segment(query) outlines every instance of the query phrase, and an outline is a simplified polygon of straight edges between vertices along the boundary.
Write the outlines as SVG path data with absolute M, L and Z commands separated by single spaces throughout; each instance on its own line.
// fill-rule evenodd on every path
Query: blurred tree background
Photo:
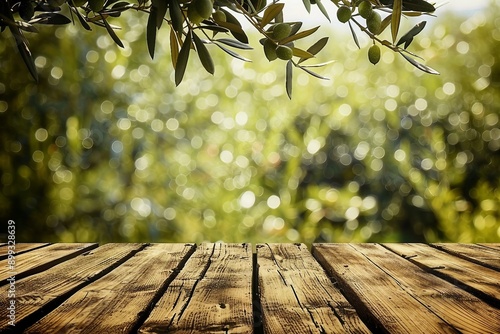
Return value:
M 487 10 L 466 16 L 440 15 L 412 47 L 442 74 L 437 77 L 420 72 L 390 51 L 383 51 L 381 63 L 373 67 L 353 42 L 330 43 L 323 56 L 338 61 L 321 69 L 320 74 L 332 79 L 325 82 L 299 72 L 295 73 L 293 100 L 286 98 L 283 67 L 258 56 L 263 50 L 248 51 L 256 61 L 247 64 L 216 51 L 215 76 L 205 73 L 193 56 L 183 82 L 175 88 L 167 44 L 158 43 L 154 62 L 148 57 L 140 15 L 127 15 L 127 28 L 118 33 L 126 47 L 120 50 L 106 33 L 84 32 L 71 26 L 43 30 L 30 42 L 41 83 L 34 84 L 10 40 L 0 39 L 0 171 L 1 175 L 0 210 L 2 221 L 16 220 L 17 241 L 77 242 L 191 242 L 214 241 L 237 242 L 437 242 L 500 242 L 500 128 L 500 5 L 495 0 Z M 322 30 L 339 42 L 352 38 L 337 31 Z

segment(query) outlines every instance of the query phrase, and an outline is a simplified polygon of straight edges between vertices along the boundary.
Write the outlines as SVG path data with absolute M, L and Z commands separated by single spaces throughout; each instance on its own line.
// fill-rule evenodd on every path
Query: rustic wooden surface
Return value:
M 35 333 L 277 333 L 500 333 L 500 244 L 314 244 L 310 251 L 304 244 L 257 244 L 253 250 L 251 244 L 104 244 L 16 244 L 16 327 L 7 325 L 8 290 L 10 286 L 6 280 L 10 275 L 7 265 L 6 246 L 0 246 L 0 332 Z
M 177 277 L 170 284 L 166 292 L 156 304 L 150 315 L 138 332 L 143 333 L 163 333 L 167 332 L 184 333 L 251 333 L 253 328 L 252 305 L 252 252 L 251 245 L 245 244 L 202 244 L 193 254 Z
M 35 248 L 30 252 L 24 252 L 16 256 L 16 278 L 20 278 L 28 276 L 32 274 L 49 268 L 60 263 L 77 256 L 98 246 L 97 244 L 55 244 L 40 248 Z M 10 275 L 7 263 L 8 259 L 0 260 L 0 285 L 6 284 L 6 280 Z M 26 250 L 26 245 L 22 246 L 22 250 Z
M 45 243 L 19 243 L 15 245 L 16 254 L 19 255 L 28 251 L 50 245 L 51 244 Z M 7 250 L 7 244 L 0 244 L 0 260 L 6 259 L 8 257 Z
M 259 281 L 258 282 L 263 325 L 265 333 L 312 333 L 316 332 L 343 333 L 370 333 L 358 316 L 355 310 L 333 284 L 320 265 L 315 260 L 303 244 L 267 244 L 257 246 L 258 272 Z

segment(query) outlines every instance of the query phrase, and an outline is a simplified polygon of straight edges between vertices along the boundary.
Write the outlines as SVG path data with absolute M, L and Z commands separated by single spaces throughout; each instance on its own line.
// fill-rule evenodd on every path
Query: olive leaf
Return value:
M 422 0 L 414 0 L 410 1 L 406 0 L 403 4 L 403 9 L 408 10 L 422 12 L 433 12 L 436 10 L 435 6 L 426 1 Z
M 393 15 L 392 13 L 386 17 L 382 20 L 380 29 L 379 34 L 381 33 L 391 24 Z
M 193 38 L 197 53 L 202 64 L 206 71 L 210 73 L 210 74 L 214 74 L 215 69 L 213 61 L 211 56 L 204 44 L 202 40 L 194 33 L 193 34 Z
M 301 49 L 299 48 L 293 47 L 291 48 L 293 52 L 293 56 L 299 57 L 302 59 L 307 59 L 315 57 L 313 56 L 315 55 L 307 51 Z
M 160 28 L 167 11 L 168 5 L 167 1 L 163 0 L 152 0 L 152 8 L 156 8 L 155 14 L 156 18 L 156 26 L 159 30 Z
M 322 13 L 328 20 L 329 21 L 331 22 L 328 12 L 324 6 L 321 2 L 320 0 L 316 0 L 316 4 Z
M 215 41 L 214 42 L 215 46 L 216 45 L 222 50 L 231 56 L 240 60 L 247 62 L 251 62 L 251 60 L 243 57 L 235 52 L 223 46 Z
M 30 23 L 28 22 L 17 21 L 17 22 L 13 24 L 15 26 L 21 30 L 29 32 L 37 33 L 39 32 L 37 28 Z
M 432 68 L 428 66 L 422 64 L 418 62 L 412 58 L 406 55 L 402 52 L 399 52 L 404 58 L 414 66 L 420 70 L 427 73 L 437 75 L 441 74 L 440 73 Z
M 391 29 L 392 41 L 395 42 L 399 30 L 400 22 L 402 14 L 402 6 L 403 0 L 394 0 L 392 16 L 391 23 Z
M 316 26 L 316 27 L 303 31 L 294 35 L 292 35 L 280 41 L 281 44 L 285 44 L 302 38 L 306 37 L 312 34 L 318 30 L 319 26 Z
M 92 30 L 90 26 L 74 4 L 73 1 L 71 5 L 70 4 L 71 13 L 75 13 L 80 23 L 83 27 L 85 29 L 89 31 L 91 31 Z
M 247 50 L 252 50 L 253 48 L 247 44 L 242 43 L 237 40 L 230 39 L 224 38 L 220 38 L 222 39 L 217 39 L 215 40 L 226 45 L 240 49 Z
M 402 7 L 403 10 L 422 12 L 433 12 L 437 9 L 433 5 L 426 1 L 422 0 L 403 0 Z M 381 4 L 386 6 L 390 8 L 392 8 L 394 3 L 394 0 L 378 0 Z
M 123 44 L 116 34 L 113 29 L 109 24 L 106 19 L 102 18 L 104 19 L 102 20 L 105 27 L 108 32 L 108 33 L 115 43 L 122 48 L 125 46 Z
M 176 33 L 172 28 L 170 31 L 170 44 L 171 56 L 173 68 L 177 67 L 176 66 L 177 61 L 179 53 L 179 46 Z
M 279 15 L 282 11 L 284 7 L 284 3 L 275 3 L 269 6 L 268 6 L 264 12 L 264 14 L 261 21 L 260 22 L 260 26 L 263 28 Z
M 348 21 L 348 23 L 353 39 L 355 43 L 359 50 L 360 49 L 361 49 L 357 36 L 352 26 L 351 21 Z
M 21 31 L 15 27 L 9 26 L 9 28 L 16 41 L 16 45 L 25 64 L 34 80 L 38 83 L 38 74 L 30 51 L 28 47 L 27 42 Z
M 242 28 L 241 23 L 230 13 L 226 10 L 221 8 L 220 10 L 226 15 L 226 22 L 221 22 L 218 24 L 230 30 L 232 35 L 239 41 L 243 43 L 248 44 L 249 42 L 248 38 L 246 34 Z
M 311 9 L 311 4 L 310 0 L 302 0 L 305 7 L 308 13 L 310 13 Z
M 193 30 L 197 29 L 204 30 L 208 30 L 212 31 L 216 33 L 220 32 L 224 33 L 228 33 L 230 32 L 229 29 L 226 28 L 218 25 L 216 25 L 208 21 L 204 21 L 209 24 L 200 25 L 196 27 L 193 28 Z
M 72 22 L 71 21 L 68 17 L 58 13 L 42 13 L 40 14 L 35 16 L 28 22 L 31 24 L 35 24 L 35 23 L 39 24 L 56 25 L 64 25 Z
M 133 4 L 123 1 L 121 1 L 116 3 L 110 8 L 117 10 L 125 10 L 133 7 Z
M 173 29 L 178 32 L 181 32 L 183 27 L 184 17 L 180 8 L 179 5 L 178 1 L 174 0 L 169 0 L 169 11 L 171 19 Z
M 404 43 L 405 43 L 404 47 L 405 49 L 410 45 L 413 40 L 414 37 L 423 30 L 426 24 L 426 21 L 422 21 L 417 24 L 404 35 L 400 38 L 396 45 L 398 46 Z
M 336 62 L 335 60 L 332 60 L 321 63 L 315 64 L 300 65 L 299 67 L 302 68 L 314 68 L 323 67 L 332 63 Z
M 306 72 L 311 75 L 319 79 L 326 80 L 330 80 L 329 78 L 322 76 L 314 72 L 303 66 L 298 66 L 298 67 Z
M 314 55 L 315 55 L 321 51 L 326 45 L 329 39 L 329 37 L 323 37 L 312 45 L 312 46 L 307 49 L 308 52 Z
M 156 34 L 157 30 L 156 21 L 157 9 L 156 7 L 152 7 L 148 18 L 146 32 L 146 37 L 149 54 L 150 54 L 151 58 L 155 58 L 154 57 L 156 38 Z
M 176 64 L 175 71 L 175 83 L 177 87 L 182 81 L 187 65 L 189 57 L 192 41 L 191 31 L 190 33 L 189 31 L 186 37 L 186 38 L 181 47 Z
M 291 23 L 291 28 L 290 35 L 295 35 L 299 31 L 303 24 L 302 22 L 296 22 L 292 24 Z
M 289 98 L 290 99 L 292 98 L 292 94 L 293 72 L 293 64 L 291 60 L 289 60 L 286 65 L 286 72 L 285 81 L 286 91 Z

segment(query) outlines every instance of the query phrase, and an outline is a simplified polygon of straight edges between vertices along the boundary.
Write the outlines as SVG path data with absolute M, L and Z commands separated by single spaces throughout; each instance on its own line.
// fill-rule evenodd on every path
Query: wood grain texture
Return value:
M 138 253 L 108 274 L 78 291 L 57 308 L 28 329 L 25 333 L 126 333 L 131 332 L 141 319 L 142 315 L 148 311 L 157 296 L 162 293 L 171 279 L 194 248 L 194 244 L 153 244 Z
M 17 279 L 21 278 L 40 272 L 76 256 L 89 251 L 97 247 L 98 245 L 94 243 L 58 243 L 60 244 L 55 244 L 15 256 L 16 267 L 15 270 Z M 11 276 L 7 263 L 8 259 L 0 261 L 0 285 L 6 284 L 6 279 Z
M 489 248 L 492 248 L 496 250 L 500 251 L 500 243 L 480 243 L 477 245 Z
M 6 321 L 0 321 L 0 333 L 167 333 L 252 333 L 256 334 L 305 333 L 448 333 L 500 333 L 499 274 L 500 244 L 314 244 L 311 254 L 303 244 L 258 244 L 254 255 L 250 244 L 203 244 L 198 247 L 192 244 L 122 244 L 104 244 L 89 251 L 96 244 L 24 244 L 19 248 L 26 252 L 17 255 L 18 265 L 25 277 L 16 276 L 16 327 L 8 327 Z M 7 319 L 9 298 L 0 298 L 0 319 Z M 0 289 L 0 296 L 8 296 L 9 283 L 4 280 Z
M 324 271 L 311 255 L 304 244 L 262 244 L 257 246 L 258 282 L 264 332 L 272 334 L 289 333 L 370 333 L 353 308 L 336 288 Z
M 252 292 L 252 247 L 247 244 L 218 244 L 203 244 L 199 246 L 178 275 L 170 284 L 165 293 L 156 304 L 150 315 L 143 325 L 139 330 L 139 333 L 163 333 L 167 332 L 184 333 L 253 333 Z
M 456 330 L 437 316 L 430 310 L 403 289 L 400 282 L 392 277 L 369 258 L 359 251 L 351 244 L 313 244 L 312 253 L 327 271 L 331 275 L 336 279 L 350 303 L 355 307 L 362 318 L 369 326 L 372 331 L 383 333 L 456 333 Z M 408 262 L 401 266 L 401 270 L 408 270 Z M 398 258 L 398 256 L 385 250 L 382 254 L 391 253 L 393 258 Z M 389 256 L 388 262 L 393 259 Z
M 406 244 L 392 243 L 382 245 L 425 270 L 446 280 L 453 284 L 463 288 L 479 297 L 496 306 L 500 306 L 500 272 L 494 270 L 438 250 L 427 245 L 423 244 Z
M 496 249 L 493 243 L 492 247 L 486 247 L 482 245 L 472 244 L 443 243 L 435 243 L 430 245 L 441 250 L 460 257 L 473 262 L 490 268 L 495 270 L 500 271 L 500 249 Z
M 397 282 L 401 289 L 441 319 L 461 333 L 500 333 L 500 311 L 467 292 L 457 288 L 452 284 L 433 275 L 427 273 L 417 266 L 378 245 L 372 244 L 354 244 L 350 246 Z M 433 317 L 429 316 L 422 318 L 430 322 L 433 321 Z
M 79 289 L 107 273 L 145 246 L 141 244 L 107 244 L 98 248 L 39 273 L 16 281 L 16 328 L 19 329 L 32 324 L 61 303 L 73 293 Z M 0 298 L 0 319 L 7 319 L 7 298 Z M 7 296 L 8 286 L 0 287 L 0 296 Z M 0 332 L 8 327 L 6 323 L 0 322 Z
M 27 252 L 36 249 L 49 245 L 49 243 L 19 243 L 15 244 L 15 254 L 16 256 Z M 8 256 L 8 252 L 7 254 L 8 248 L 6 244 L 4 245 L 6 246 L 0 246 L 0 260 L 6 259 Z

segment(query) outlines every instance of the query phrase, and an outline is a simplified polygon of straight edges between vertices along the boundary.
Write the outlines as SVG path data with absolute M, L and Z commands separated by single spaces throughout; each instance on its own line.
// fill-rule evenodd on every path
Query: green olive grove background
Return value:
M 433 21 L 413 44 L 413 49 L 442 74 L 435 76 L 420 72 L 388 50 L 383 50 L 381 62 L 375 67 L 367 61 L 366 47 L 358 51 L 347 29 L 321 30 L 332 41 L 323 52 L 325 58 L 337 61 L 317 71 L 332 80 L 322 81 L 303 73 L 294 72 L 293 98 L 289 101 L 285 91 L 283 62 L 268 63 L 260 48 L 246 53 L 252 64 L 233 59 L 223 52 L 214 52 L 216 67 L 214 77 L 200 69 L 199 59 L 192 56 L 183 82 L 176 88 L 167 44 L 158 43 L 154 61 L 149 58 L 143 36 L 145 31 L 139 16 L 127 16 L 127 29 L 118 32 L 126 48 L 118 48 L 106 33 L 84 32 L 74 27 L 46 29 L 30 41 L 41 83 L 33 83 L 10 40 L 0 39 L 0 214 L 2 221 L 15 220 L 17 242 L 199 242 L 206 241 L 245 242 L 491 242 L 500 242 L 500 55 L 500 13 L 497 0 L 486 11 L 464 16 L 443 15 Z

